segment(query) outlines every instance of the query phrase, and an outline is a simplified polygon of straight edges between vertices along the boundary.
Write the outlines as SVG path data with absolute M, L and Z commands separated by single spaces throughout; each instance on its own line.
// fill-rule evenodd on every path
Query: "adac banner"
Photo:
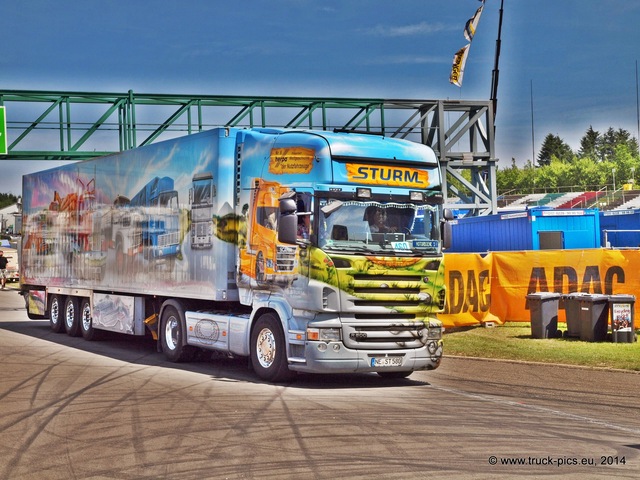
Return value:
M 537 292 L 551 292 L 563 294 L 578 292 L 609 295 L 613 294 L 640 295 L 640 250 L 620 250 L 592 249 L 588 250 L 560 250 L 497 252 L 485 254 L 471 254 L 457 253 L 445 254 L 447 297 L 445 313 L 439 316 L 445 327 L 466 326 L 488 322 L 530 321 L 530 313 L 526 295 Z M 557 319 L 562 322 L 566 320 L 564 310 L 560 307 Z

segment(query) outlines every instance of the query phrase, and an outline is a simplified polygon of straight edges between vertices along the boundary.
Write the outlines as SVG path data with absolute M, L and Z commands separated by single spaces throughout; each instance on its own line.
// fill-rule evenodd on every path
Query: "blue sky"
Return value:
M 336 97 L 489 100 L 496 45 L 500 0 L 487 0 L 469 55 L 461 88 L 448 83 L 453 53 L 466 44 L 462 28 L 481 3 L 477 0 L 241 0 L 233 3 L 214 0 L 59 0 L 25 0 L 3 3 L 3 51 L 0 57 L 0 89 L 56 90 L 61 91 L 164 93 Z M 496 131 L 496 154 L 502 168 L 510 167 L 512 157 L 520 165 L 533 156 L 548 133 L 561 136 L 575 151 L 589 125 L 601 132 L 610 127 L 625 128 L 637 137 L 636 61 L 640 60 L 640 2 L 633 0 L 504 0 L 504 7 Z M 6 175 L 0 176 L 0 192 L 20 193 L 20 174 L 56 165 L 51 162 L 1 162 Z M 533 88 L 533 122 L 536 142 L 532 145 L 531 84 Z

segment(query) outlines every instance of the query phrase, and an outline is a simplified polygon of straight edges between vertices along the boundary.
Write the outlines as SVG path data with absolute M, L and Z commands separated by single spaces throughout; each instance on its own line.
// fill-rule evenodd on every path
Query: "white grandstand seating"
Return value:
M 640 195 L 636 196 L 628 201 L 615 208 L 615 210 L 625 210 L 630 209 L 628 210 L 640 208 Z
M 545 194 L 529 194 L 511 203 L 504 208 L 507 209 L 517 207 L 525 207 L 533 203 L 534 204 L 545 196 Z

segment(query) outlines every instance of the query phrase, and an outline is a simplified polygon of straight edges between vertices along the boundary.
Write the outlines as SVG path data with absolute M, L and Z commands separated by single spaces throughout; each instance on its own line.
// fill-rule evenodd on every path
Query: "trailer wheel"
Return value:
M 96 337 L 97 331 L 93 328 L 92 323 L 92 313 L 91 306 L 89 298 L 83 298 L 80 309 L 80 327 L 81 333 L 84 339 L 88 341 L 93 341 Z
M 62 306 L 63 301 L 62 297 L 53 294 L 50 298 L 49 318 L 50 326 L 51 330 L 56 333 L 62 333 L 64 330 L 64 324 L 62 316 L 63 304 Z
M 65 301 L 64 314 L 64 321 L 65 327 L 67 334 L 73 337 L 80 335 L 80 314 L 79 301 L 78 297 L 68 296 Z
M 278 319 L 273 313 L 266 313 L 258 318 L 252 330 L 250 350 L 252 365 L 257 375 L 262 379 L 275 382 L 280 382 L 289 380 L 293 378 L 294 372 L 288 370 L 285 340 L 282 328 Z
M 185 335 L 184 327 L 184 323 L 178 309 L 171 305 L 169 305 L 163 310 L 161 322 L 161 347 L 163 352 L 167 359 L 173 362 L 183 362 L 191 360 L 194 356 L 195 350 L 194 346 L 183 345 L 183 339 Z

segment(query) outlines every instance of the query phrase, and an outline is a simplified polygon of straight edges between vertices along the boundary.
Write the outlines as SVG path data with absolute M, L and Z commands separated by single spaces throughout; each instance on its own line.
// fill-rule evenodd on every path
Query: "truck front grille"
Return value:
M 276 269 L 280 272 L 291 272 L 296 268 L 297 264 L 297 251 L 296 247 L 284 247 L 280 246 L 277 248 L 276 259 Z
M 355 324 L 348 324 L 344 325 L 343 330 L 344 336 L 343 341 L 348 348 L 374 348 L 386 349 L 409 348 L 418 348 L 424 346 L 427 340 L 427 331 L 423 322 L 404 322 L 392 323 L 390 326 L 387 321 L 385 325 L 381 325 L 373 323 Z
M 158 240 L 158 246 L 161 247 L 178 244 L 179 240 L 179 233 L 177 232 L 172 232 L 165 234 L 159 235 Z
M 343 331 L 343 341 L 348 348 L 382 349 L 397 350 L 423 347 L 427 342 L 429 321 L 440 308 L 439 304 L 445 298 L 439 293 L 435 293 L 428 271 L 389 268 L 384 271 L 354 272 L 350 274 L 349 284 L 352 295 L 347 296 L 349 314 L 342 315 Z M 436 294 L 438 298 L 431 298 Z

